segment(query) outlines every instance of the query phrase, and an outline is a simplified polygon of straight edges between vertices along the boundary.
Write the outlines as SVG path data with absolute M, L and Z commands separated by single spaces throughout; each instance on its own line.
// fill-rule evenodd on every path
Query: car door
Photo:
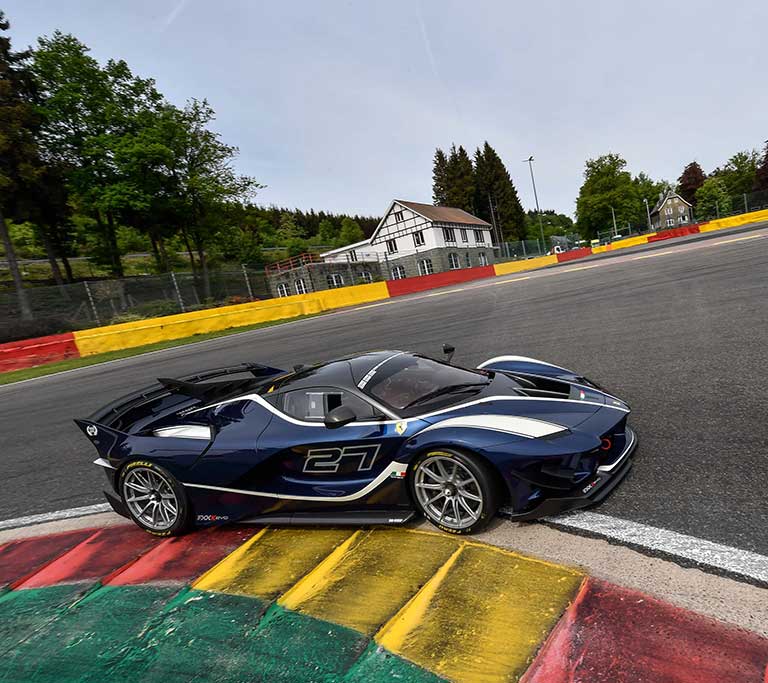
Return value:
M 405 468 L 397 465 L 396 456 L 406 436 L 407 422 L 393 419 L 385 415 L 363 396 L 353 391 L 327 386 L 314 386 L 289 390 L 268 399 L 275 409 L 275 415 L 259 439 L 258 449 L 270 463 L 270 477 L 262 482 L 270 491 L 304 503 L 311 508 L 313 503 L 348 502 L 362 501 L 388 479 L 403 477 Z M 324 420 L 329 411 L 340 406 L 347 406 L 356 414 L 357 420 L 341 427 L 332 429 L 325 426 Z

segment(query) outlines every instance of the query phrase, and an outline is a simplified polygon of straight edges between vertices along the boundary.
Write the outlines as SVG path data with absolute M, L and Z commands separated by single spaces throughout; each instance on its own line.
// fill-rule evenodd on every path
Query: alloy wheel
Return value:
M 134 518 L 150 529 L 157 531 L 163 531 L 172 527 L 177 520 L 179 513 L 179 502 L 171 484 L 166 477 L 158 472 L 146 467 L 135 467 L 126 473 L 123 483 L 123 493 L 125 502 Z
M 483 509 L 483 494 L 478 480 L 471 471 L 454 457 L 438 454 L 431 454 L 418 465 L 414 475 L 414 488 L 418 502 L 424 513 L 437 523 L 455 529 L 465 529 L 479 520 Z

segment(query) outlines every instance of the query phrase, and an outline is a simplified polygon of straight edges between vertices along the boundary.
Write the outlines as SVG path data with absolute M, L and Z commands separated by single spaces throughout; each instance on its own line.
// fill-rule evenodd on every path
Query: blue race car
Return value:
M 450 363 L 454 348 L 445 345 L 443 362 L 404 351 L 376 351 L 286 371 L 258 364 L 245 364 L 178 379 L 158 379 L 159 384 L 122 398 L 77 424 L 96 447 L 109 484 L 105 494 L 113 509 L 154 535 L 180 534 L 191 527 L 242 521 L 275 524 L 403 524 L 419 512 L 444 532 L 467 535 L 485 527 L 497 512 L 516 520 L 530 520 L 600 503 L 630 470 L 637 438 L 627 424 L 629 406 L 587 379 L 560 367 L 520 356 L 500 356 L 469 370 Z

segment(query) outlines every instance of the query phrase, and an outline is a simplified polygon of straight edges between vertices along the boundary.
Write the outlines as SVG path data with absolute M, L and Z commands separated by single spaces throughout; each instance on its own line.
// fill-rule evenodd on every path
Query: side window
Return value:
M 304 421 L 313 421 L 322 422 L 329 411 L 341 405 L 345 405 L 352 409 L 360 420 L 372 418 L 377 415 L 372 405 L 363 399 L 342 389 L 327 387 L 311 387 L 285 392 L 282 396 L 282 410 L 291 417 Z

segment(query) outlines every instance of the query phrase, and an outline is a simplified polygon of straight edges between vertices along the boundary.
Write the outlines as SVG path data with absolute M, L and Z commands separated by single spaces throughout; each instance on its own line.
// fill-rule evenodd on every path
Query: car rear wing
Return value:
M 159 378 L 157 383 L 121 397 L 100 409 L 90 416 L 83 422 L 94 423 L 107 427 L 119 425 L 129 413 L 133 413 L 134 421 L 137 415 L 149 413 L 153 413 L 162 406 L 163 410 L 180 408 L 184 404 L 201 403 L 222 398 L 252 389 L 273 376 L 286 372 L 280 369 L 255 363 L 245 363 L 237 365 L 214 369 L 176 379 L 166 378 Z M 249 373 L 251 378 L 240 378 L 217 382 L 206 382 L 207 379 Z

